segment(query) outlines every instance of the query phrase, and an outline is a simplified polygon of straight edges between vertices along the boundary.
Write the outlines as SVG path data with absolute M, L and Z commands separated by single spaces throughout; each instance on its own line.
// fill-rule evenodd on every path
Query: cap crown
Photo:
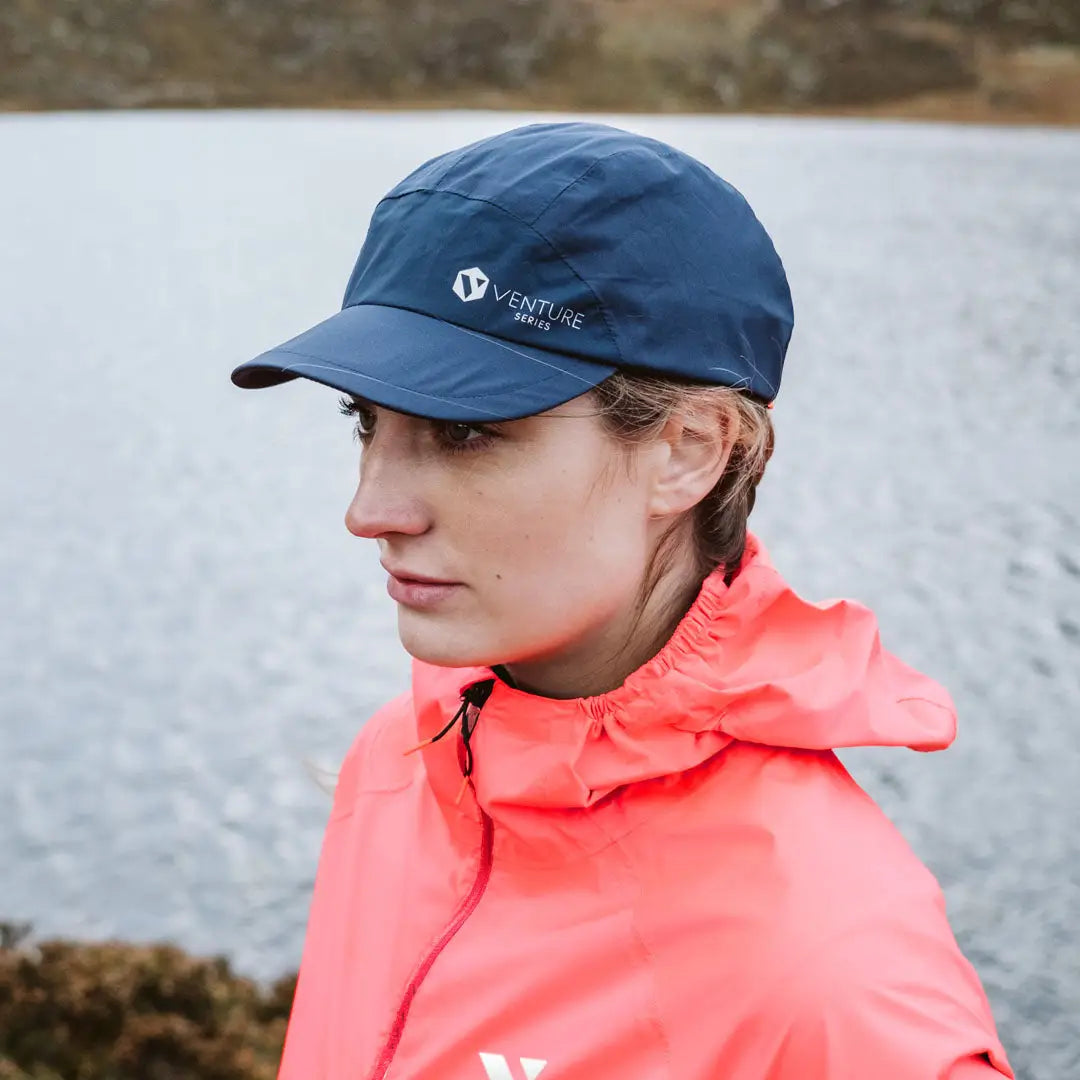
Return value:
M 770 401 L 776 394 L 793 323 L 791 298 L 783 266 L 769 237 L 742 195 L 698 160 L 661 142 L 600 123 L 529 124 L 435 157 L 412 172 L 379 201 L 341 305 L 376 304 L 411 309 L 499 339 L 614 365 L 741 387 Z

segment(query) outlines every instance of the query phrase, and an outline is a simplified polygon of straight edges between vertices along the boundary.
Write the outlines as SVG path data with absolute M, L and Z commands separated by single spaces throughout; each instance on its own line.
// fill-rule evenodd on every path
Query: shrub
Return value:
M 10 924 L 0 924 L 0 1080 L 275 1080 L 296 978 L 287 975 L 265 991 L 250 979 L 234 974 L 226 957 L 197 958 L 170 944 L 135 945 L 112 941 L 91 944 L 51 939 L 31 948 Z

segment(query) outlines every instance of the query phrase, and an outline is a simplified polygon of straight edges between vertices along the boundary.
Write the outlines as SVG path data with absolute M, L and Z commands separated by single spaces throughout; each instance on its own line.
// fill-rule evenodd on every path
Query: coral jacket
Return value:
M 853 780 L 832 750 L 857 745 L 944 749 L 955 737 L 955 709 L 945 689 L 883 650 L 874 614 L 854 601 L 805 602 L 784 582 L 751 532 L 741 570 L 729 586 L 714 572 L 664 648 L 609 694 L 565 701 L 516 690 L 487 668 L 451 669 L 415 662 L 411 690 L 387 704 L 362 729 L 343 762 L 322 848 L 279 1080 L 867 1080 L 988 1080 L 1013 1076 L 977 975 L 954 941 L 939 884 L 876 804 Z

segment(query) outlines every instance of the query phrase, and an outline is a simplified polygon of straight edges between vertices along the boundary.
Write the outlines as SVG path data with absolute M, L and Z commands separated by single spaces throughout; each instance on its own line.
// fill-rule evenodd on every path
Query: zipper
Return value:
M 405 1021 L 413 999 L 420 985 L 436 959 L 476 908 L 486 888 L 491 873 L 493 844 L 493 821 L 482 808 L 482 833 L 480 867 L 472 888 L 438 941 L 429 952 L 415 973 L 405 992 L 389 1036 L 374 1071 L 371 1075 L 371 1080 L 384 1080 L 403 1033 Z
M 389 1035 L 369 1080 L 384 1080 L 402 1037 L 409 1009 L 421 984 L 437 958 L 476 909 L 487 887 L 492 872 L 494 825 L 492 818 L 479 806 L 482 824 L 480 858 L 477 874 L 469 893 L 461 903 L 441 935 L 415 971 L 406 988 Z M 462 740 L 458 746 L 459 763 L 464 767 L 463 752 L 467 750 L 467 740 Z M 471 785 L 471 751 L 468 751 L 470 764 L 463 782 Z M 469 723 L 466 715 L 462 723 Z

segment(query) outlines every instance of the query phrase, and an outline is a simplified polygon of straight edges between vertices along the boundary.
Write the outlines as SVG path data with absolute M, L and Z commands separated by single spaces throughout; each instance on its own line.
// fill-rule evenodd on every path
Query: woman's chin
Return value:
M 460 622 L 436 620 L 399 610 L 398 625 L 399 638 L 404 649 L 415 659 L 438 666 L 449 667 L 463 667 L 484 666 L 500 662 L 490 649 L 484 649 L 477 640 L 478 636 Z

